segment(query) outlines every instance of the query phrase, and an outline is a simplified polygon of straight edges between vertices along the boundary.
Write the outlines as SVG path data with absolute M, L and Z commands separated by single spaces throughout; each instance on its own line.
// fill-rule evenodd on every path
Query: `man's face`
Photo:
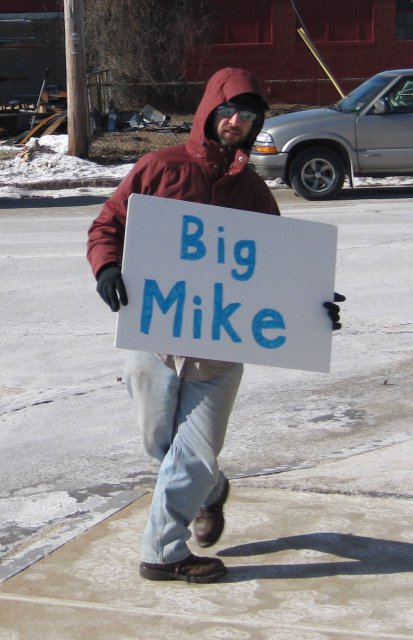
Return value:
M 214 124 L 220 143 L 226 146 L 242 146 L 248 137 L 252 129 L 255 120 L 258 114 L 250 109 L 231 103 L 227 103 L 227 105 L 220 107 L 216 110 Z

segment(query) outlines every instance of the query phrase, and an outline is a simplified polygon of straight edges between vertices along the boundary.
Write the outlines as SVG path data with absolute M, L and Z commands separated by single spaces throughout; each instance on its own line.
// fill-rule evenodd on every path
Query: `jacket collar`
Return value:
M 199 146 L 193 139 L 187 141 L 186 146 L 190 154 L 194 157 L 197 162 L 210 172 L 218 175 L 229 174 L 235 174 L 241 172 L 245 168 L 248 163 L 249 157 L 249 153 L 245 149 L 231 147 L 227 147 L 217 142 L 211 140 L 205 139 L 203 143 Z

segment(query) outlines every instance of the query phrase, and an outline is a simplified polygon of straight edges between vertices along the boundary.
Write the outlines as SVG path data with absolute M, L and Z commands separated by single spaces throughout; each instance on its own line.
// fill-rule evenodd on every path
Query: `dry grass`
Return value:
M 134 162 L 145 153 L 185 142 L 188 136 L 188 131 L 180 132 L 181 125 L 192 121 L 192 117 L 178 115 L 174 115 L 166 127 L 148 126 L 143 129 L 126 132 L 118 131 L 111 133 L 107 132 L 94 136 L 91 141 L 89 153 L 89 159 L 96 162 L 105 163 Z
M 188 132 L 180 132 L 181 125 L 192 122 L 192 114 L 175 114 L 170 116 L 170 121 L 166 127 L 151 125 L 139 130 L 129 131 L 104 132 L 93 137 L 90 142 L 89 153 L 89 159 L 100 164 L 113 164 L 134 162 L 145 153 L 185 142 L 188 136 Z M 286 105 L 278 104 L 271 106 L 267 115 L 277 115 L 291 111 L 309 108 L 302 105 Z M 0 160 L 12 159 L 17 153 L 16 149 L 2 149 L 0 143 Z M 3 139 L 4 146 L 11 144 L 11 140 Z
M 173 128 L 178 127 L 183 123 L 192 121 L 192 115 L 175 114 L 171 116 L 170 124 L 162 129 L 149 126 L 145 129 L 128 132 L 115 132 L 111 133 L 105 132 L 94 137 L 91 142 L 89 156 L 90 160 L 100 163 L 134 162 L 145 153 L 185 142 L 187 138 L 188 133 L 171 132 L 169 125 Z M 302 105 L 273 104 L 269 109 L 268 116 L 277 115 L 293 111 L 309 108 Z
M 133 162 L 146 153 L 155 150 L 185 142 L 188 134 L 159 133 L 155 133 L 143 130 L 143 131 L 104 133 L 95 137 L 91 142 L 89 154 L 89 160 L 104 164 L 108 163 Z

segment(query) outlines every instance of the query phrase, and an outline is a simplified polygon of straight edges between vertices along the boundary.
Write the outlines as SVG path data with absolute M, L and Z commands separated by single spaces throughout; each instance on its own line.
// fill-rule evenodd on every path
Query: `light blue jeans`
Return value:
M 154 354 L 135 351 L 127 351 L 124 376 L 128 391 L 134 400 L 138 424 L 141 430 L 146 451 L 161 463 L 143 541 L 142 560 L 151 563 L 168 563 L 181 561 L 189 555 L 190 551 L 186 543 L 190 536 L 189 526 L 202 505 L 212 504 L 220 497 L 226 477 L 219 468 L 217 458 L 223 445 L 228 421 L 239 386 L 243 369 L 242 364 L 234 364 L 223 373 L 205 382 L 181 379 Z

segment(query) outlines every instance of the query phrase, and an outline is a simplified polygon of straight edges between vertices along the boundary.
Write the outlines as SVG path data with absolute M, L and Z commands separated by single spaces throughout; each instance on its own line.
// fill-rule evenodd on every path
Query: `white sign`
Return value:
M 176 200 L 133 194 L 129 200 L 122 273 L 130 303 L 119 311 L 115 345 L 122 348 L 227 361 L 262 364 L 281 367 L 325 372 L 329 370 L 331 347 L 331 322 L 322 303 L 333 299 L 337 233 L 335 226 Z

